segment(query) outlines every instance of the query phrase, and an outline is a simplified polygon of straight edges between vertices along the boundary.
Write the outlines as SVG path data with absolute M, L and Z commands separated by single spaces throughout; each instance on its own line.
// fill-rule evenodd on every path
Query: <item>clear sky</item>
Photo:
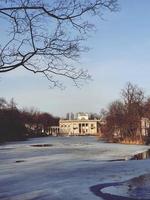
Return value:
M 141 87 L 146 91 L 146 95 L 150 95 L 150 0 L 120 0 L 119 2 L 121 9 L 118 13 L 111 13 L 104 15 L 104 20 L 96 20 L 95 23 L 97 28 L 96 32 L 91 34 L 91 36 L 87 42 L 86 45 L 92 49 L 87 53 L 83 54 L 79 65 L 84 68 L 87 68 L 92 75 L 93 81 L 86 84 L 80 89 L 73 86 L 72 82 L 68 82 L 67 88 L 63 91 L 56 89 L 49 89 L 47 80 L 40 76 L 34 75 L 26 71 L 22 70 L 1 74 L 0 81 L 0 85 L 1 97 L 5 97 L 8 101 L 12 96 L 18 104 L 19 107 L 31 107 L 33 106 L 37 108 L 41 111 L 46 111 L 58 116 L 64 116 L 68 112 L 76 112 L 80 111 L 87 112 L 94 112 L 98 113 L 102 108 L 106 108 L 111 101 L 118 99 L 120 95 L 120 91 L 128 81 Z

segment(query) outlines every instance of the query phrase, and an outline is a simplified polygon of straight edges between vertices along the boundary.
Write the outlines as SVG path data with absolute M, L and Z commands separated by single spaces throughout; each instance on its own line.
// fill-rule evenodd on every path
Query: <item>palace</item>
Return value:
M 78 113 L 76 119 L 61 119 L 59 122 L 59 133 L 62 135 L 67 135 L 72 136 L 76 135 L 80 136 L 87 135 L 95 135 L 100 134 L 100 128 L 102 121 L 97 119 L 89 119 L 89 115 L 85 113 Z

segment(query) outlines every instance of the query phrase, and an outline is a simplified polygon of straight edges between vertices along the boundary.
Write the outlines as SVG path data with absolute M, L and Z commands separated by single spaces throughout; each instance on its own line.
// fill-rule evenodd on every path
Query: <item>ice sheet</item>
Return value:
M 148 160 L 142 160 L 138 161 L 134 160 L 130 161 L 108 162 L 110 160 L 129 158 L 135 154 L 149 149 L 149 146 L 136 145 L 108 144 L 97 140 L 93 137 L 48 137 L 44 138 L 36 138 L 26 141 L 9 143 L 0 146 L 0 199 L 5 200 L 27 200 L 31 199 L 52 200 L 92 200 L 101 199 L 93 194 L 89 189 L 92 185 L 103 183 L 127 180 L 134 177 L 147 173 L 150 173 L 150 167 L 149 169 L 150 161 Z M 34 144 L 52 144 L 47 147 L 35 147 Z

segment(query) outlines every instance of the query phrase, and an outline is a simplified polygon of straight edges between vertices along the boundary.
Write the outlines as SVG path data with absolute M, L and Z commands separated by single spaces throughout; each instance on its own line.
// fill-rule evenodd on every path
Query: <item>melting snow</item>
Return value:
M 20 142 L 12 142 L 0 146 L 0 199 L 5 200 L 35 200 L 85 200 L 90 199 L 92 200 L 101 199 L 93 194 L 89 189 L 92 185 L 109 182 L 124 181 L 146 173 L 150 173 L 150 160 L 145 160 L 135 161 L 137 160 L 128 161 L 131 157 L 135 154 L 145 151 L 150 148 L 147 146 L 137 145 L 109 144 L 98 141 L 93 137 L 48 137 L 44 138 L 36 138 Z M 117 159 L 126 159 L 127 161 L 107 162 L 110 160 L 115 160 Z

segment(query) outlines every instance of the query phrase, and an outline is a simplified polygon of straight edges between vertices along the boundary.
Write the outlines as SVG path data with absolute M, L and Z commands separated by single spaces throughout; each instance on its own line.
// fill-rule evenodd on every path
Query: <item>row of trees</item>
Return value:
M 27 110 L 29 109 L 20 110 L 18 109 L 16 104 L 12 98 L 10 102 L 7 102 L 4 98 L 0 98 L 0 140 L 1 142 L 6 141 L 17 140 L 24 139 L 28 137 L 43 136 L 47 135 L 51 126 L 56 125 L 58 125 L 59 118 L 55 117 L 48 113 L 42 113 L 34 109 Z
M 30 109 L 29 111 L 25 109 L 21 113 L 23 122 L 25 123 L 26 127 L 28 130 L 28 135 L 36 136 L 40 136 L 49 134 L 50 128 L 52 126 L 58 126 L 59 122 L 59 118 L 57 117 L 55 117 L 48 113 L 42 113 L 34 109 Z
M 112 102 L 109 106 L 107 111 L 103 112 L 103 117 L 104 117 L 106 121 L 105 125 L 103 125 L 102 129 L 103 135 L 111 141 L 123 142 L 128 143 L 147 143 L 148 138 L 150 131 L 148 127 L 147 126 L 146 135 L 143 135 L 141 124 L 141 120 L 145 118 L 150 119 L 150 98 L 146 98 L 143 89 L 140 88 L 136 85 L 130 84 L 132 83 L 127 83 L 126 87 L 121 91 L 121 100 L 119 100 Z

